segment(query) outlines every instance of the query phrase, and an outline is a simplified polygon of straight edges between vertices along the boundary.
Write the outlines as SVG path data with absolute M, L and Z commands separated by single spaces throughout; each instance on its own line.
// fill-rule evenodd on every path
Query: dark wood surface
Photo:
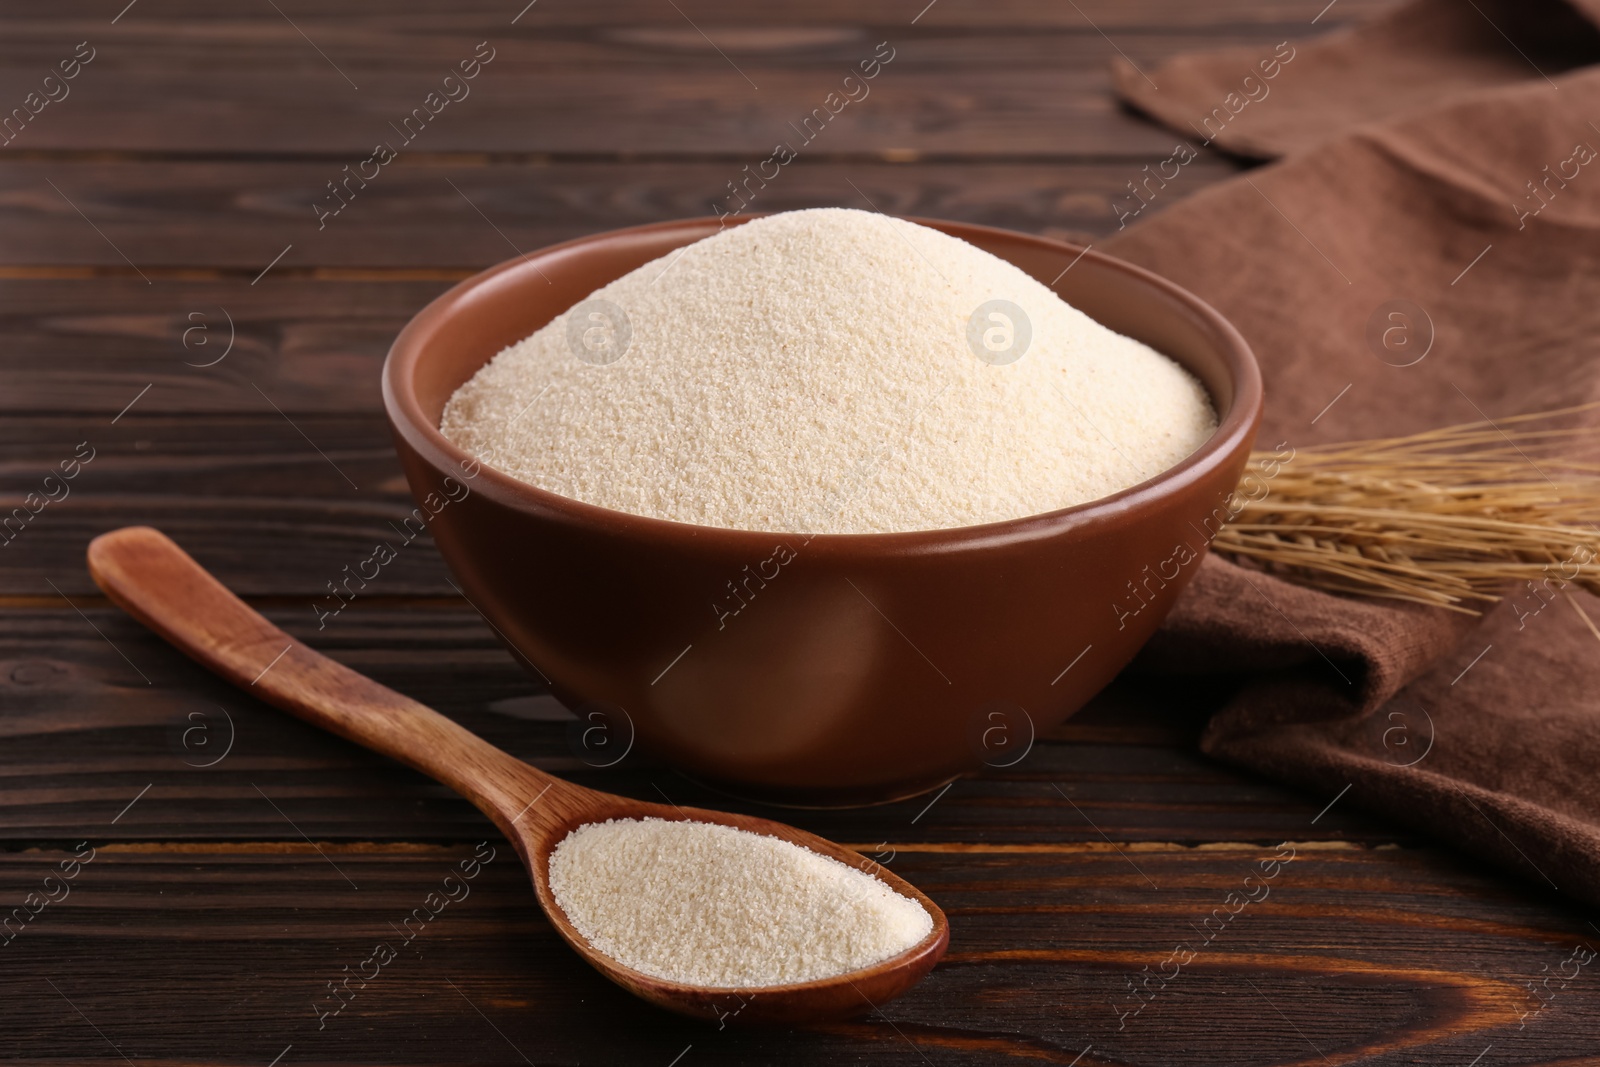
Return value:
M 521 250 L 600 229 L 701 213 L 881 40 L 897 57 L 757 203 L 765 209 L 840 203 L 1092 238 L 1116 228 L 1112 199 L 1175 138 L 1113 104 L 1104 64 L 1119 49 L 1143 65 L 1186 50 L 1325 32 L 1382 9 L 1375 0 L 1307 0 L 842 3 L 750 5 L 723 0 L 534 3 L 443 4 L 98 2 L 6 8 L 0 27 L 0 105 L 13 106 L 84 39 L 96 57 L 0 156 L 0 504 L 8 513 L 84 440 L 96 450 L 66 499 L 51 503 L 0 551 L 0 913 L 39 908 L 0 937 L 0 1059 L 31 1063 L 966 1064 L 1598 1063 L 1600 977 L 1565 961 L 1600 944 L 1593 915 L 1356 810 L 1206 762 L 1194 749 L 1207 712 L 1227 694 L 1124 680 L 1013 767 L 958 782 L 942 795 L 858 811 L 781 813 L 720 796 L 638 753 L 609 770 L 588 768 L 567 743 L 567 716 L 494 640 L 425 542 L 411 545 L 364 597 L 319 631 L 311 602 L 409 503 L 381 416 L 376 370 L 406 316 L 457 278 Z M 861 1020 L 801 1031 L 717 1031 L 635 1003 L 580 963 L 541 916 L 510 848 L 476 810 L 414 773 L 311 729 L 224 686 L 111 607 L 87 579 L 82 552 L 95 533 L 133 522 L 157 524 L 293 636 L 440 711 L 539 767 L 609 791 L 776 816 L 867 851 L 928 892 L 951 916 L 951 954 L 914 993 Z M 473 87 L 321 232 L 310 203 L 485 38 L 497 51 Z M 394 929 L 479 841 L 498 851 L 471 888 L 408 942 Z M 387 939 L 398 957 L 335 1017 L 327 987 Z M 1293 848 L 1266 897 L 1230 914 L 1246 875 Z M 1236 165 L 1212 155 L 1188 167 L 1171 200 L 1229 176 Z

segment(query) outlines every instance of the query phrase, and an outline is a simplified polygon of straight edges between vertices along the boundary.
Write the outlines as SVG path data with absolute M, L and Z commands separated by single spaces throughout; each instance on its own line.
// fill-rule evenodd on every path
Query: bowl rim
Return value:
M 1246 340 L 1220 312 L 1190 291 L 1145 268 L 1070 242 L 979 224 L 905 216 L 895 216 L 966 240 L 968 234 L 985 235 L 1091 260 L 1182 306 L 1221 341 L 1220 352 L 1233 385 L 1233 398 L 1211 436 L 1179 463 L 1114 494 L 1060 509 L 969 526 L 891 532 L 835 533 L 739 529 L 701 525 L 619 511 L 557 494 L 499 471 L 449 441 L 425 415 L 413 387 L 415 372 L 432 341 L 474 291 L 488 284 L 535 280 L 566 253 L 596 243 L 680 229 L 696 240 L 771 213 L 751 213 L 733 223 L 714 217 L 679 219 L 598 232 L 548 246 L 493 265 L 439 294 L 409 319 L 390 346 L 380 374 L 384 408 L 393 432 L 435 471 L 452 476 L 477 464 L 471 490 L 504 506 L 576 527 L 634 540 L 708 548 L 711 542 L 750 552 L 769 553 L 775 541 L 798 540 L 812 553 L 918 554 L 1033 539 L 1104 522 L 1117 522 L 1210 476 L 1253 442 L 1263 406 L 1264 390 L 1259 366 Z

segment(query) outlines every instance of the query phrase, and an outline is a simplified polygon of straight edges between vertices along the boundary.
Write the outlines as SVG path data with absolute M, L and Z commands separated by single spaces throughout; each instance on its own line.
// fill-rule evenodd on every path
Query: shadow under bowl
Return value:
M 438 432 L 445 403 L 482 365 L 606 284 L 650 261 L 717 232 L 718 219 L 670 222 L 597 234 L 507 261 L 457 285 L 418 312 L 394 341 L 383 370 L 383 399 L 418 511 L 468 598 L 563 703 L 587 721 L 583 758 L 603 767 L 637 742 L 677 767 L 734 793 L 782 803 L 825 806 L 873 803 L 910 796 L 987 765 L 1008 766 L 1109 682 L 1147 641 L 1197 569 L 1246 463 L 1262 410 L 1262 380 L 1247 343 L 1219 313 L 1185 290 L 1143 269 L 1063 242 L 968 224 L 912 219 L 983 248 L 1039 279 L 1092 318 L 1175 359 L 1204 382 L 1220 417 L 1217 432 L 1177 466 L 1113 496 L 1054 512 L 979 526 L 905 533 L 799 536 L 696 526 L 621 513 L 559 496 L 477 463 Z

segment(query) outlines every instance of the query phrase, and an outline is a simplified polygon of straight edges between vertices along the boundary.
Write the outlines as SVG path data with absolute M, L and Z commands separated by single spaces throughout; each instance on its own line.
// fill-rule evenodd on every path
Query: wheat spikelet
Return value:
M 1228 507 L 1233 519 L 1220 529 L 1212 548 L 1290 580 L 1338 592 L 1405 600 L 1472 614 L 1510 594 L 1554 595 L 1571 584 L 1600 594 L 1600 427 L 1580 422 L 1598 403 L 1498 420 L 1461 424 L 1407 436 L 1303 448 L 1286 460 L 1276 453 L 1254 452 L 1240 486 L 1254 485 L 1250 493 L 1236 492 Z

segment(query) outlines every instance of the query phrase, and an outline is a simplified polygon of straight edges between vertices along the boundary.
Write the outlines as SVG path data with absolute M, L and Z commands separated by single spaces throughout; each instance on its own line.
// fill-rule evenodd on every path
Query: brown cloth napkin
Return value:
M 1212 302 L 1242 330 L 1261 361 L 1268 390 L 1259 448 L 1381 436 L 1600 400 L 1600 66 L 1557 72 L 1544 34 L 1516 35 L 1536 7 L 1573 42 L 1575 8 L 1527 4 L 1515 21 L 1499 4 L 1419 0 L 1370 25 L 1290 46 L 1296 53 L 1218 141 L 1236 151 L 1289 156 L 1170 205 L 1185 178 L 1179 152 L 1140 196 L 1146 211 L 1101 248 L 1166 275 Z M 1600 643 L 1575 608 L 1600 621 L 1600 602 L 1570 586 L 1554 599 L 1517 588 L 1482 621 L 1427 607 L 1323 594 L 1211 556 L 1139 663 L 1147 670 L 1187 673 L 1240 672 L 1242 688 L 1208 725 L 1201 748 L 1215 757 L 1420 829 L 1542 885 L 1600 904 Z M 1274 46 L 1177 59 L 1147 72 L 1160 89 L 1120 66 L 1117 85 L 1139 106 L 1185 132 L 1188 117 L 1205 114 Z M 1408 345 L 1387 347 L 1382 331 L 1400 322 Z M 1497 36 L 1523 69 L 1505 59 L 1472 18 Z
M 1355 126 L 1433 107 L 1462 94 L 1531 80 L 1547 81 L 1568 70 L 1600 60 L 1600 0 L 1412 0 L 1367 23 L 1311 40 L 1180 56 L 1148 72 L 1119 57 L 1111 63 L 1115 89 L 1128 103 L 1197 140 L 1245 157 L 1270 158 L 1302 151 Z

